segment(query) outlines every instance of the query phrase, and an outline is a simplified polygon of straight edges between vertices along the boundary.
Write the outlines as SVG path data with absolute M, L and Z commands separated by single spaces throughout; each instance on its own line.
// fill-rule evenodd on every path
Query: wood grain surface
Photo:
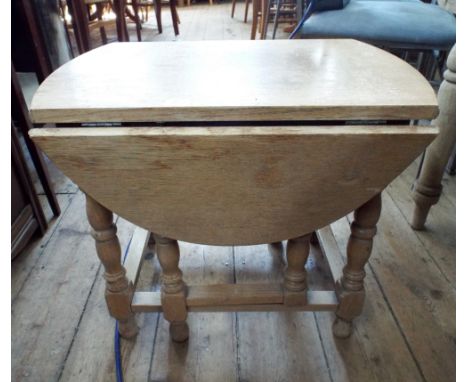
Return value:
M 61 67 L 45 80 L 33 98 L 31 109 L 33 123 L 101 122 L 221 121 L 392 119 L 431 119 L 437 114 L 437 101 L 433 90 L 421 74 L 408 64 L 387 52 L 355 40 L 302 40 L 276 41 L 232 41 L 133 43 L 109 44 L 82 55 Z
M 393 126 L 346 126 L 330 127 L 309 126 L 304 127 L 154 128 L 63 128 L 35 129 L 31 131 L 32 138 L 47 155 L 74 181 L 87 193 L 111 210 L 149 231 L 172 238 L 190 242 L 219 245 L 252 244 L 274 242 L 303 235 L 324 226 L 355 209 L 380 191 L 420 154 L 423 149 L 435 136 L 437 129 L 433 127 Z

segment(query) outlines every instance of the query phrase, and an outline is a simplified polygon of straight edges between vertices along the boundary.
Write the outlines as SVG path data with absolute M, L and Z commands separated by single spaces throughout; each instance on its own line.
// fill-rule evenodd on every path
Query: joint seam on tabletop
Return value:
M 43 255 L 47 247 L 51 240 L 54 236 L 62 220 L 66 214 L 76 194 L 68 200 L 68 204 L 57 219 L 56 223 L 52 230 L 51 234 L 47 240 L 43 245 L 42 249 L 37 257 L 37 258 L 32 266 L 13 299 L 12 298 L 11 302 L 12 307 L 16 301 L 18 297 L 21 293 L 32 272 L 36 269 L 37 264 Z

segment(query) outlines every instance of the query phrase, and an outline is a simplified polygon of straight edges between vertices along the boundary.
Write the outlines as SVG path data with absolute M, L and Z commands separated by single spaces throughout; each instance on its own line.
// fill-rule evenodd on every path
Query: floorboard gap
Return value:
M 421 245 L 443 277 L 448 283 L 452 289 L 454 291 L 455 291 L 455 287 L 438 263 L 426 246 L 417 233 L 414 233 L 417 239 Z M 405 215 L 398 204 L 389 192 L 386 192 L 387 194 L 393 202 L 396 207 L 401 214 L 404 220 L 407 224 L 409 230 L 413 230 L 413 229 L 410 224 Z
M 80 327 L 81 322 L 87 307 L 90 298 L 95 285 L 100 273 L 102 266 L 103 265 L 99 264 L 92 284 L 87 296 L 84 304 L 77 324 L 75 327 L 74 333 L 69 346 L 68 347 L 65 357 L 61 364 L 60 369 L 59 375 L 57 381 L 60 381 L 68 359 L 70 353 L 74 343 L 75 339 Z
M 17 292 L 13 297 L 11 301 L 11 305 L 13 305 L 18 297 L 21 293 L 29 278 L 31 274 L 36 268 L 36 266 L 46 249 L 49 243 L 54 236 L 61 222 L 68 210 L 72 203 L 74 197 L 71 197 L 66 208 L 62 212 L 56 219 L 58 219 L 55 225 L 52 229 L 52 233 L 51 234 L 45 243 L 41 246 L 41 250 L 35 261 L 33 266 L 32 266 Z
M 369 262 L 368 265 L 375 279 L 379 289 L 381 292 L 385 302 L 394 321 L 400 333 L 417 368 L 423 381 L 428 382 L 419 363 L 407 338 L 391 305 L 386 295 L 378 277 L 371 264 Z
M 151 379 L 151 372 L 153 368 L 153 364 L 155 357 L 155 352 L 156 344 L 157 334 L 159 327 L 159 322 L 161 317 L 161 313 L 157 313 L 156 326 L 153 339 L 153 344 L 151 354 L 149 367 L 147 376 L 147 380 L 150 381 Z
M 318 313 L 314 312 L 313 311 L 313 315 L 319 338 L 326 365 L 330 381 L 334 382 L 333 376 L 332 375 L 330 366 L 327 354 L 325 347 L 323 343 L 323 340 L 320 328 L 319 327 L 316 315 Z

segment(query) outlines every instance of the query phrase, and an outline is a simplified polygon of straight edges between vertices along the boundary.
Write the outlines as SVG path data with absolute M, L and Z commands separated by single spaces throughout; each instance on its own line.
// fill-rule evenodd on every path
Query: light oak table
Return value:
M 366 44 L 351 40 L 295 40 L 291 41 L 241 41 L 110 44 L 82 55 L 60 68 L 43 82 L 32 101 L 32 118 L 35 123 L 54 123 L 58 127 L 34 129 L 29 134 L 40 147 L 87 195 L 87 212 L 98 255 L 104 265 L 107 283 L 106 298 L 110 314 L 118 320 L 121 335 L 128 338 L 138 334 L 133 315 L 138 312 L 162 311 L 175 341 L 188 339 L 187 313 L 201 311 L 331 310 L 336 312 L 334 334 L 343 338 L 351 334 L 352 320 L 360 314 L 364 303 L 364 267 L 370 255 L 381 207 L 381 191 L 424 150 L 437 134 L 437 127 L 411 125 L 409 120 L 434 118 L 437 113 L 436 97 L 428 82 L 411 66 L 388 53 Z M 179 265 L 178 240 L 213 245 L 247 245 L 270 243 L 277 248 L 287 239 L 285 281 L 280 284 L 185 285 Z M 333 291 L 307 290 L 305 265 L 311 240 L 318 240 L 327 258 L 336 287 Z M 162 270 L 162 285 L 159 292 L 135 291 L 143 251 L 153 238 Z M 336 245 L 327 224 L 355 210 L 347 252 L 347 264 L 342 270 Z M 135 231 L 124 266 L 113 220 L 113 212 L 141 227 Z M 130 67 L 139 67 L 130 78 L 120 74 Z

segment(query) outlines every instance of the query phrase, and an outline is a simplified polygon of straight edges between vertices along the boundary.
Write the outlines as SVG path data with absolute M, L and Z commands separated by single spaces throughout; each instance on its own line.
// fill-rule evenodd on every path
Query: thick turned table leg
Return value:
M 121 248 L 116 234 L 117 229 L 113 221 L 113 213 L 104 207 L 88 195 L 86 197 L 86 206 L 88 219 L 92 229 L 92 235 L 95 239 L 97 254 L 105 269 L 104 277 L 106 281 L 106 290 L 105 295 L 108 308 L 110 315 L 117 319 L 119 323 L 119 331 L 123 338 L 133 338 L 138 332 L 138 328 L 135 322 L 134 315 L 131 310 L 131 303 L 133 292 L 130 286 L 127 278 L 125 269 L 121 263 Z
M 178 265 L 180 256 L 178 244 L 176 240 L 154 235 L 156 243 L 156 251 L 162 270 L 162 288 L 161 293 L 163 313 L 166 320 L 170 321 L 170 332 L 172 340 L 179 342 L 183 342 L 187 340 L 189 335 L 189 329 L 186 320 L 187 316 L 186 295 L 186 287 L 182 278 L 182 272 Z
M 287 256 L 287 265 L 284 276 L 284 303 L 287 305 L 303 305 L 307 303 L 307 275 L 305 267 L 308 258 L 310 247 L 310 234 L 308 234 L 300 237 L 288 240 L 287 245 L 286 258 Z
M 411 226 L 415 229 L 422 229 L 424 225 L 431 206 L 438 202 L 442 189 L 441 181 L 446 166 L 455 145 L 456 125 L 456 46 L 454 46 L 449 55 L 447 61 L 447 69 L 444 73 L 444 79 L 439 89 L 438 96 L 438 102 L 440 110 L 438 117 L 434 120 L 432 124 L 440 128 L 440 133 L 436 139 L 431 143 L 426 150 L 420 176 L 416 181 L 413 193 L 413 198 L 415 202 Z
M 354 220 L 351 226 L 351 234 L 348 242 L 347 251 L 347 263 L 343 269 L 343 275 L 338 285 L 339 303 L 336 313 L 336 319 L 333 325 L 333 332 L 336 337 L 345 338 L 351 334 L 352 328 L 352 320 L 362 312 L 364 302 L 365 294 L 363 282 L 365 277 L 365 273 L 364 268 L 371 254 L 373 239 L 377 231 L 376 226 L 381 210 L 381 195 L 379 194 L 354 211 Z

